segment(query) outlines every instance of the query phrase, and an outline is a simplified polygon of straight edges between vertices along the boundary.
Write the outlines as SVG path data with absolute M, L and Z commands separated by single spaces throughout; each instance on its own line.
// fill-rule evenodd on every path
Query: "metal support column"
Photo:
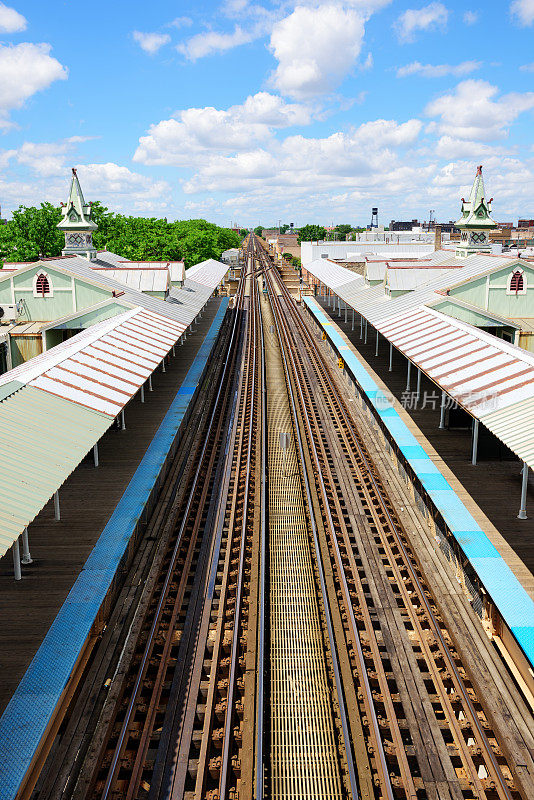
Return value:
M 365 334 L 364 343 L 367 344 L 368 332 L 368 322 L 369 321 L 365 320 Z
M 95 468 L 99 466 L 99 456 L 98 443 L 96 443 L 93 447 L 93 454 L 94 464 Z
M 123 408 L 121 411 L 120 417 L 121 419 L 121 430 L 125 430 L 126 429 L 125 420 L 125 413 Z
M 529 472 L 529 468 L 526 462 L 523 462 L 522 473 L 522 480 L 521 503 L 521 507 L 517 518 L 522 520 L 527 519 L 526 507 L 527 493 L 528 482 Z
M 172 348 L 172 354 L 174 358 L 176 354 L 175 353 L 175 345 L 173 345 Z
M 13 544 L 12 548 L 13 550 L 14 577 L 15 580 L 21 580 L 22 575 L 21 574 L 20 553 L 18 537 Z
M 392 370 L 393 349 L 393 347 L 392 342 L 391 344 L 390 342 L 389 349 L 389 370 L 387 371 L 391 372 Z
M 26 526 L 23 531 L 22 537 L 23 549 L 22 559 L 22 563 L 26 565 L 33 563 L 30 552 L 29 545 L 28 529 Z
M 352 312 L 352 322 L 351 329 L 353 332 L 354 328 L 354 320 L 355 312 L 353 307 Z
M 140 388 L 140 399 L 141 403 L 144 403 L 145 401 L 144 386 L 143 384 Z
M 149 387 L 149 391 L 153 391 L 152 380 L 152 375 L 149 375 L 148 381 Z
M 473 429 L 472 452 L 472 456 L 471 461 L 473 465 L 477 464 L 478 443 L 479 431 L 479 419 L 473 419 Z
M 417 370 L 417 381 L 416 398 L 418 402 L 420 398 L 421 380 L 421 371 L 418 367 Z
M 163 358 L 161 364 L 162 362 L 162 372 L 165 373 L 166 371 L 165 362 L 165 358 Z
M 364 338 L 363 337 L 363 318 L 361 314 L 360 315 L 360 339 Z
M 347 322 L 347 304 L 345 301 L 345 325 Z
M 445 429 L 445 423 L 446 401 L 446 394 L 443 390 L 441 394 L 440 418 L 439 429 Z
M 411 366 L 411 362 L 408 358 L 407 361 L 407 375 L 406 392 L 410 391 L 410 386 Z
M 375 356 L 378 356 L 379 348 L 379 333 L 377 329 L 376 332 L 376 343 Z
M 61 518 L 60 507 L 59 491 L 54 492 L 54 516 L 56 521 L 60 521 Z

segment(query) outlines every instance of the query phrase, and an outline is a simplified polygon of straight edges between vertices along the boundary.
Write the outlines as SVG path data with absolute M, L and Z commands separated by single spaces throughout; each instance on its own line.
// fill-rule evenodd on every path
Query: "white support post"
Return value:
M 141 403 L 144 403 L 145 401 L 144 386 L 143 384 L 140 388 L 140 399 Z
M 172 354 L 174 358 L 176 354 L 175 351 L 175 346 L 173 343 L 172 350 Z
M 376 332 L 376 343 L 375 356 L 378 356 L 379 350 L 379 333 L 377 329 Z
M 59 491 L 57 490 L 54 494 L 54 516 L 56 521 L 60 521 L 61 517 L 60 506 Z
M 165 358 L 163 358 L 161 364 L 162 362 L 162 372 L 165 373 L 166 371 L 165 362 Z
M 125 420 L 125 413 L 123 408 L 121 411 L 120 419 L 121 417 L 121 430 L 125 430 L 126 429 Z
M 411 362 L 408 358 L 407 361 L 407 375 L 406 392 L 410 391 L 410 386 L 411 366 Z
M 365 320 L 365 334 L 364 343 L 367 344 L 368 332 L 368 322 L 369 321 Z
M 416 398 L 418 402 L 420 398 L 421 380 L 421 371 L 418 367 L 417 370 L 417 381 Z
M 93 454 L 94 464 L 95 468 L 99 466 L 99 456 L 98 443 L 94 443 L 96 444 L 93 447 Z
M 354 328 L 354 322 L 355 312 L 353 307 L 352 312 L 352 322 L 351 329 L 353 332 Z
M 522 473 L 522 480 L 521 503 L 521 507 L 517 518 L 522 520 L 527 519 L 526 507 L 527 493 L 528 482 L 529 472 L 529 468 L 526 462 L 523 462 Z
M 29 545 L 28 529 L 26 526 L 23 531 L 22 538 L 23 545 L 22 564 L 27 565 L 33 563 L 30 552 Z
M 479 420 L 475 418 L 473 421 L 473 430 L 472 453 L 472 457 L 471 461 L 473 465 L 477 465 L 478 442 L 479 430 Z
M 446 394 L 443 390 L 441 394 L 440 418 L 439 429 L 445 429 L 445 423 L 446 401 Z
M 363 337 L 363 318 L 361 314 L 360 315 L 360 339 L 364 338 Z
M 149 391 L 153 392 L 152 379 L 152 375 L 149 375 L 148 381 L 149 387 Z
M 392 343 L 390 343 L 389 348 L 389 370 L 387 371 L 391 372 L 392 370 L 393 351 L 393 347 Z
M 341 301 L 338 295 L 338 317 L 341 317 Z
M 345 325 L 347 322 L 347 304 L 345 301 Z
M 13 544 L 12 548 L 13 550 L 14 577 L 15 581 L 21 580 L 22 575 L 21 574 L 20 553 L 18 537 Z

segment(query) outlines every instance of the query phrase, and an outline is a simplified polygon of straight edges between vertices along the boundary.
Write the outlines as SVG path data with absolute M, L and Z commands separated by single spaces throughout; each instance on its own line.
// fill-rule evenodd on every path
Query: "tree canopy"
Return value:
M 186 268 L 209 258 L 220 259 L 223 251 L 240 245 L 240 237 L 237 232 L 221 227 L 202 219 L 170 222 L 166 219 L 135 217 L 112 213 L 98 201 L 92 204 L 92 218 L 99 227 L 93 237 L 95 247 L 100 250 L 106 248 L 130 260 L 140 261 L 161 260 L 185 260 Z M 12 219 L 0 227 L 0 259 L 19 262 L 36 260 L 41 256 L 59 256 L 64 245 L 64 236 L 56 227 L 61 218 L 61 209 L 44 202 L 39 208 L 22 206 L 13 212 Z
M 262 226 L 256 226 L 258 227 L 254 228 L 254 233 L 258 236 L 262 236 L 263 230 Z
M 299 244 L 304 241 L 313 241 L 324 240 L 326 235 L 325 228 L 319 225 L 308 224 L 310 225 L 306 225 L 299 230 L 298 241 Z

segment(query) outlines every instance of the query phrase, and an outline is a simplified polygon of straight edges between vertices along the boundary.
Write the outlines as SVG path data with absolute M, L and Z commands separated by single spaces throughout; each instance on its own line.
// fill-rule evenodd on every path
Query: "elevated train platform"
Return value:
M 3 584 L 3 621 L 1 634 L 0 709 L 0 797 L 4 800 L 15 797 L 63 694 L 108 592 L 120 570 L 130 542 L 134 537 L 147 507 L 151 507 L 163 479 L 169 453 L 179 436 L 181 426 L 196 395 L 225 316 L 229 301 L 225 299 L 211 299 L 195 331 L 176 350 L 176 357 L 170 359 L 165 373 L 154 374 L 153 392 L 146 394 L 146 403 L 131 402 L 126 409 L 126 429 L 111 428 L 99 442 L 99 465 L 96 470 L 91 458 L 85 459 L 66 481 L 61 491 L 61 521 L 55 521 L 52 501 L 46 506 L 30 527 L 33 564 L 23 567 L 23 580 L 12 581 L 12 561 L 10 552 L 0 559 L 0 579 Z
M 492 524 L 491 509 L 485 504 L 480 508 L 463 486 L 463 473 L 455 474 L 455 462 L 449 464 L 446 455 L 441 455 L 436 437 L 426 436 L 432 432 L 417 428 L 417 423 L 393 396 L 398 388 L 388 383 L 383 371 L 379 374 L 373 370 L 374 360 L 370 352 L 374 345 L 368 345 L 369 363 L 362 354 L 356 338 L 358 331 L 351 331 L 351 322 L 344 323 L 315 299 L 304 297 L 305 307 L 333 350 L 336 357 L 342 359 L 345 372 L 356 385 L 396 451 L 399 461 L 415 480 L 421 497 L 427 497 L 427 505 L 433 506 L 437 542 L 442 531 L 459 547 L 471 569 L 482 595 L 488 594 L 512 636 L 508 643 L 512 650 L 519 645 L 518 662 L 524 658 L 527 681 L 531 680 L 534 661 L 534 578 L 513 547 L 513 538 L 502 535 L 496 525 Z M 494 496 L 493 505 L 501 513 L 511 513 L 509 501 L 504 501 L 496 470 L 471 466 L 472 471 L 477 471 L 486 497 Z M 526 522 L 515 520 L 511 525 L 516 530 Z M 468 460 L 469 446 L 467 442 L 464 461 Z M 439 431 L 441 440 L 447 432 Z

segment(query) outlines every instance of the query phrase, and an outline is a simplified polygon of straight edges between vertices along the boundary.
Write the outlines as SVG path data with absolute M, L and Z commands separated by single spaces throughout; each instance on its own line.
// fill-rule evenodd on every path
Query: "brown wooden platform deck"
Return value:
M 534 487 L 531 480 L 528 487 L 527 508 L 528 520 L 516 519 L 520 505 L 521 485 L 520 463 L 518 459 L 507 459 L 504 446 L 499 449 L 497 440 L 492 436 L 484 437 L 481 425 L 478 466 L 471 465 L 471 431 L 458 429 L 439 430 L 439 397 L 433 410 L 432 403 L 423 409 L 421 401 L 416 409 L 405 408 L 408 414 L 479 507 L 497 529 L 530 571 L 534 574 Z M 351 311 L 347 316 L 348 322 L 344 323 L 344 314 L 340 317 L 318 296 L 316 299 L 351 341 L 360 355 L 364 358 L 398 400 L 401 400 L 406 387 L 407 373 L 407 360 L 394 349 L 393 354 L 393 371 L 389 372 L 389 346 L 383 337 L 379 337 L 379 355 L 375 357 L 376 335 L 370 326 L 367 345 L 360 338 L 359 316 L 355 315 L 355 329 L 351 332 Z M 422 374 L 421 387 L 421 399 L 426 391 L 430 395 L 437 390 L 433 383 Z M 416 390 L 416 369 L 411 367 L 411 390 Z
M 51 500 L 29 527 L 30 549 L 34 564 L 23 566 L 23 579 L 17 582 L 13 579 L 13 563 L 11 549 L 0 561 L 0 714 L 5 707 L 44 637 L 135 471 L 195 357 L 221 302 L 214 298 L 209 304 L 197 328 L 176 351 L 176 357 L 172 358 L 165 374 L 158 370 L 153 377 L 153 392 L 146 391 L 144 404 L 136 397 L 126 409 L 126 430 L 110 429 L 99 442 L 100 466 L 95 469 L 91 456 L 85 459 L 71 475 L 60 490 L 61 521 L 55 521 Z

